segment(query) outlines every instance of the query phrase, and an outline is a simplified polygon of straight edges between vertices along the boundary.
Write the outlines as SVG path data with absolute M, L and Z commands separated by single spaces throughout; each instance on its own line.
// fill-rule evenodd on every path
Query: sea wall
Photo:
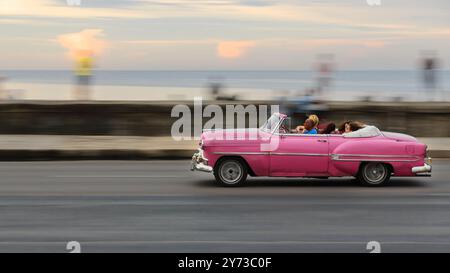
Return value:
M 72 135 L 120 135 L 143 136 L 170 136 L 172 124 L 179 118 L 170 116 L 174 105 L 187 103 L 185 102 L 166 101 L 158 102 L 81 102 L 19 101 L 17 102 L 0 102 L 0 134 Z M 324 120 L 338 123 L 348 120 L 359 120 L 369 124 L 374 124 L 383 130 L 407 133 L 419 137 L 450 137 L 450 103 L 439 102 L 431 103 L 382 102 L 323 102 L 319 106 L 295 115 L 301 119 L 307 113 L 316 113 Z M 276 105 L 280 102 L 216 101 L 214 102 L 203 102 L 203 108 L 209 104 L 216 104 L 224 109 L 226 105 Z M 193 104 L 187 105 L 193 113 Z M 204 118 L 203 123 L 210 119 Z

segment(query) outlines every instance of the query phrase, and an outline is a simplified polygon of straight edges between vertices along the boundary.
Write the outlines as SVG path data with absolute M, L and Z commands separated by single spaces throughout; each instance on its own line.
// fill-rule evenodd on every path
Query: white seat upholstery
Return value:
M 381 132 L 377 127 L 368 125 L 363 128 L 353 132 L 343 134 L 343 137 L 350 138 L 369 137 L 373 137 L 381 135 Z

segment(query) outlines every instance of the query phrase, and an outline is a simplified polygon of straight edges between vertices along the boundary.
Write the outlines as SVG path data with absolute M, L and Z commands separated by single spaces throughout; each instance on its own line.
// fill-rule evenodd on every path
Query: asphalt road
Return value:
M 70 241 L 79 241 L 82 252 L 368 252 L 365 245 L 370 241 L 379 241 L 382 252 L 450 252 L 450 160 L 434 161 L 432 178 L 394 178 L 389 186 L 382 188 L 365 188 L 357 186 L 348 179 L 331 179 L 327 180 L 250 178 L 248 186 L 243 188 L 222 188 L 214 186 L 212 175 L 189 171 L 189 161 L 108 161 L 54 162 L 0 162 L 0 252 L 68 252 L 65 245 Z

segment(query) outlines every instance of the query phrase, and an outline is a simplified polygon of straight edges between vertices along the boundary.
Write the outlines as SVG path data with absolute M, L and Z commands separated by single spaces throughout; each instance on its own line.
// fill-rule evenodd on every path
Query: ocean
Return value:
M 225 92 L 232 94 L 240 94 L 247 99 L 251 96 L 268 99 L 282 95 L 291 96 L 317 86 L 317 74 L 310 71 L 111 71 L 97 70 L 94 75 L 93 81 L 96 94 L 92 99 L 134 99 L 138 100 L 167 99 L 189 99 L 193 96 L 206 92 L 211 83 L 220 83 L 223 87 Z M 331 83 L 329 88 L 324 95 L 331 99 L 344 100 L 367 96 L 390 97 L 402 97 L 406 99 L 420 99 L 431 96 L 424 91 L 423 77 L 420 71 L 408 70 L 366 70 L 362 71 L 337 71 L 332 74 Z M 5 88 L 11 90 L 12 98 L 15 94 L 24 99 L 70 99 L 70 92 L 73 88 L 74 77 L 71 71 L 29 70 L 7 70 L 0 72 L 0 76 L 8 79 L 4 84 Z M 438 95 L 445 99 L 450 88 L 450 70 L 436 71 Z M 125 91 L 129 94 L 125 97 Z

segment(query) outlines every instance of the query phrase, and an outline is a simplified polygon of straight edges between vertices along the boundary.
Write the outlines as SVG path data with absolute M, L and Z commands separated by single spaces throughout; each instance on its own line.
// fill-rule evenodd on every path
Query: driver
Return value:
M 317 115 L 309 115 L 308 119 L 312 120 L 314 124 L 313 127 L 314 128 L 318 131 L 318 127 L 317 129 L 319 123 L 319 119 Z M 293 133 L 303 133 L 301 132 L 305 129 L 304 125 L 298 125 L 293 131 L 292 129 Z
M 315 122 L 311 119 L 307 119 L 304 124 L 303 127 L 304 127 L 303 131 L 300 132 L 303 134 L 316 134 L 318 133 L 316 128 L 315 127 Z

